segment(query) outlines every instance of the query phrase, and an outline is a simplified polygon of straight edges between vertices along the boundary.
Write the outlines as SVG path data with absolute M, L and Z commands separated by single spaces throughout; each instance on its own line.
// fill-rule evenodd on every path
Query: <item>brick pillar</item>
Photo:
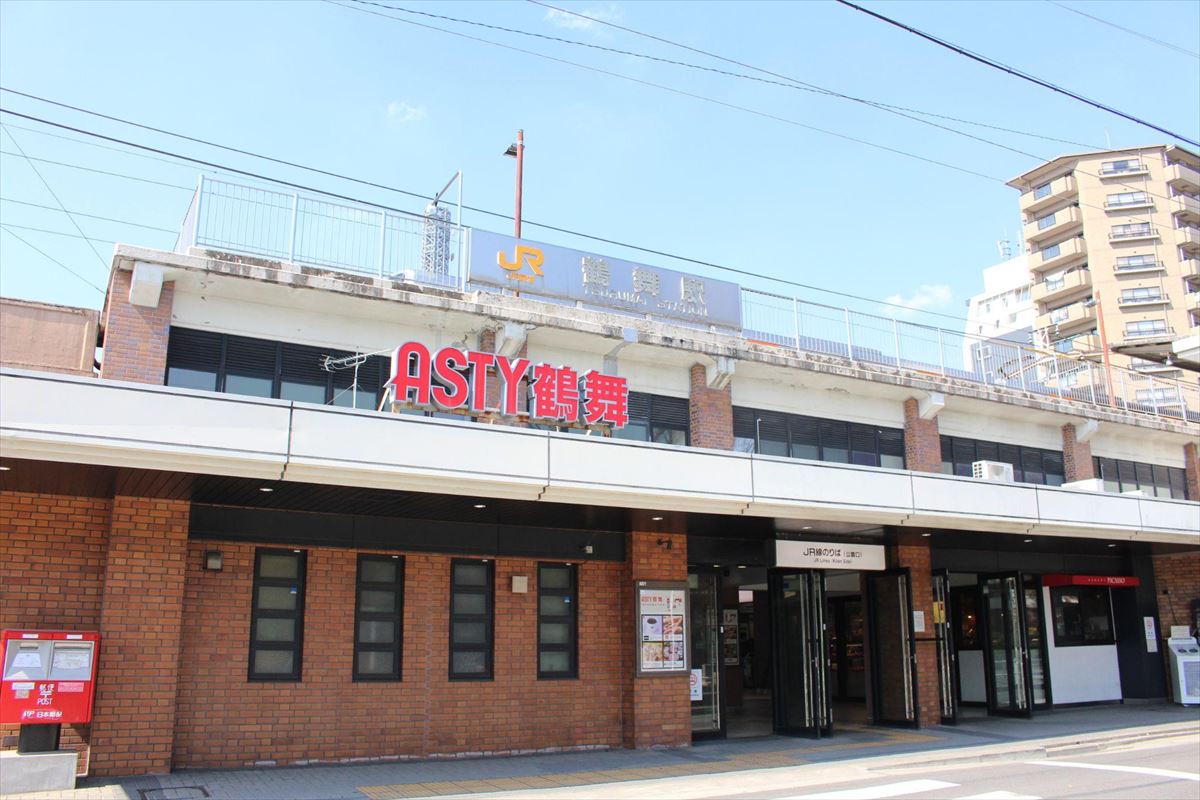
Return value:
M 1191 626 L 1191 603 L 1200 597 L 1200 551 L 1151 555 L 1155 587 L 1158 592 L 1157 601 L 1158 631 L 1160 642 L 1170 636 L 1172 625 Z M 1168 678 L 1167 696 L 1173 698 L 1175 693 Z M 1165 657 L 1163 663 L 1164 674 L 1168 669 Z M 1196 486 L 1192 483 L 1189 488 L 1189 492 Z M 1160 644 L 1160 651 L 1166 645 Z
M 106 302 L 104 324 L 103 355 L 100 374 L 101 378 L 161 385 L 165 383 L 167 345 L 173 304 L 173 281 L 163 284 L 157 309 L 133 305 L 129 301 L 129 292 L 132 274 L 129 270 L 115 270 Z
M 1069 423 L 1062 426 L 1062 438 L 1064 462 L 1065 482 L 1091 479 L 1096 478 L 1094 464 L 1089 443 L 1079 442 L 1076 437 L 1077 433 L 1074 424 Z
M 904 401 L 904 432 L 906 469 L 916 471 L 940 473 L 942 464 L 940 438 L 937 418 L 926 420 L 921 418 L 919 412 L 919 401 L 915 398 L 910 398 Z
M 931 556 L 929 538 L 921 536 L 921 531 L 900 531 L 892 548 L 892 562 L 894 567 L 909 568 L 911 600 L 914 617 L 923 612 L 925 632 L 915 632 L 917 663 L 914 683 L 917 690 L 917 700 L 916 711 L 918 728 L 941 724 L 939 692 L 940 680 L 937 658 L 937 649 L 933 610 Z
M 691 741 L 691 712 L 688 675 L 636 677 L 635 654 L 640 643 L 640 633 L 634 625 L 634 600 L 637 581 L 687 581 L 687 538 L 682 532 L 665 532 L 683 530 L 683 515 L 667 513 L 663 522 L 651 521 L 649 512 L 633 512 L 632 530 L 627 536 L 626 569 L 627 579 L 623 581 L 621 604 L 624 655 L 622 661 L 625 678 L 622 709 L 624 746 L 632 748 L 672 747 L 689 746 Z
M 707 383 L 707 371 L 705 365 L 697 363 L 690 368 L 690 391 L 689 402 L 690 442 L 692 446 L 728 450 L 733 450 L 733 428 L 731 390 L 729 385 L 722 389 L 711 389 Z
M 97 693 L 92 731 L 92 774 L 99 775 L 166 773 L 171 769 L 190 502 L 117 495 L 113 500 L 100 618 L 101 643 Z
M 1191 501 L 1200 501 L 1200 451 L 1200 447 L 1194 442 L 1189 442 L 1184 448 L 1186 496 Z

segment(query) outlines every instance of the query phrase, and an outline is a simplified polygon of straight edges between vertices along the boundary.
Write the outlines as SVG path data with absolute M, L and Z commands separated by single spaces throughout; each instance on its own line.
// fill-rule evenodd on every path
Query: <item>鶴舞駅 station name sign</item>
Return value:
M 607 425 L 619 430 L 628 423 L 628 385 L 625 378 L 590 370 L 582 374 L 572 367 L 535 364 L 528 358 L 509 358 L 499 354 L 468 350 L 451 346 L 433 351 L 420 342 L 407 342 L 393 351 L 389 381 L 395 403 L 452 411 L 463 410 L 478 414 L 495 413 L 508 417 L 524 417 L 542 422 L 589 426 Z M 498 388 L 495 405 L 488 407 L 488 375 L 497 378 Z M 528 387 L 522 396 L 522 382 Z
M 586 305 L 739 330 L 741 326 L 740 288 L 737 284 L 484 231 L 473 228 L 471 233 L 469 266 L 471 283 L 519 291 L 526 294 L 579 302 Z

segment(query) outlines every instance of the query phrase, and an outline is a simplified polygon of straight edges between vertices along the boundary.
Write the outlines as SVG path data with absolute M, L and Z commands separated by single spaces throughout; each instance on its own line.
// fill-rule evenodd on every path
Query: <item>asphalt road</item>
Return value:
M 1200 796 L 1200 737 L 1193 736 L 1162 740 L 1131 747 L 1049 759 L 1029 759 L 924 767 L 915 766 L 882 771 L 872 778 L 843 782 L 786 786 L 749 793 L 726 793 L 719 797 L 740 800 L 872 800 L 876 798 L 898 798 L 902 800 L 1044 800 L 1055 798 L 1077 798 L 1089 800 L 1198 800 Z

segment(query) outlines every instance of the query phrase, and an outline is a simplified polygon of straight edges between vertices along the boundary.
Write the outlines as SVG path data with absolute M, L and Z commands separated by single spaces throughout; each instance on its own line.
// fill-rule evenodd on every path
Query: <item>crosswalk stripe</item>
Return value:
M 956 799 L 958 800 L 1043 800 L 1038 796 L 1018 794 L 1004 790 L 999 790 L 980 794 L 973 795 L 966 797 Z
M 1117 765 L 1093 764 L 1094 763 L 1045 760 L 1045 761 L 1025 762 L 1032 765 L 1039 765 L 1131 773 L 1158 777 L 1162 777 L 1200 782 L 1200 774 L 1173 770 L 1145 767 L 1137 767 Z
M 959 784 L 933 780 L 912 780 L 876 786 L 786 797 L 779 800 L 878 800 L 955 787 Z

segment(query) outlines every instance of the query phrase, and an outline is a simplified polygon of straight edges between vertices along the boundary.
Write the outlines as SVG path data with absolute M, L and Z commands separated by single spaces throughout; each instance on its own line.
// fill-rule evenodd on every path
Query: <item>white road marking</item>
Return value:
M 1031 765 L 1042 765 L 1058 767 L 1075 768 L 1128 773 L 1200 782 L 1200 774 L 1173 770 L 1155 768 L 1097 764 L 1082 762 L 1075 762 L 1046 760 L 1026 762 Z
M 779 800 L 878 800 L 954 787 L 958 784 L 934 780 L 912 780 L 876 786 L 786 797 Z
M 999 790 L 956 799 L 959 800 L 1043 800 L 1038 796 L 1018 794 L 1004 790 Z

